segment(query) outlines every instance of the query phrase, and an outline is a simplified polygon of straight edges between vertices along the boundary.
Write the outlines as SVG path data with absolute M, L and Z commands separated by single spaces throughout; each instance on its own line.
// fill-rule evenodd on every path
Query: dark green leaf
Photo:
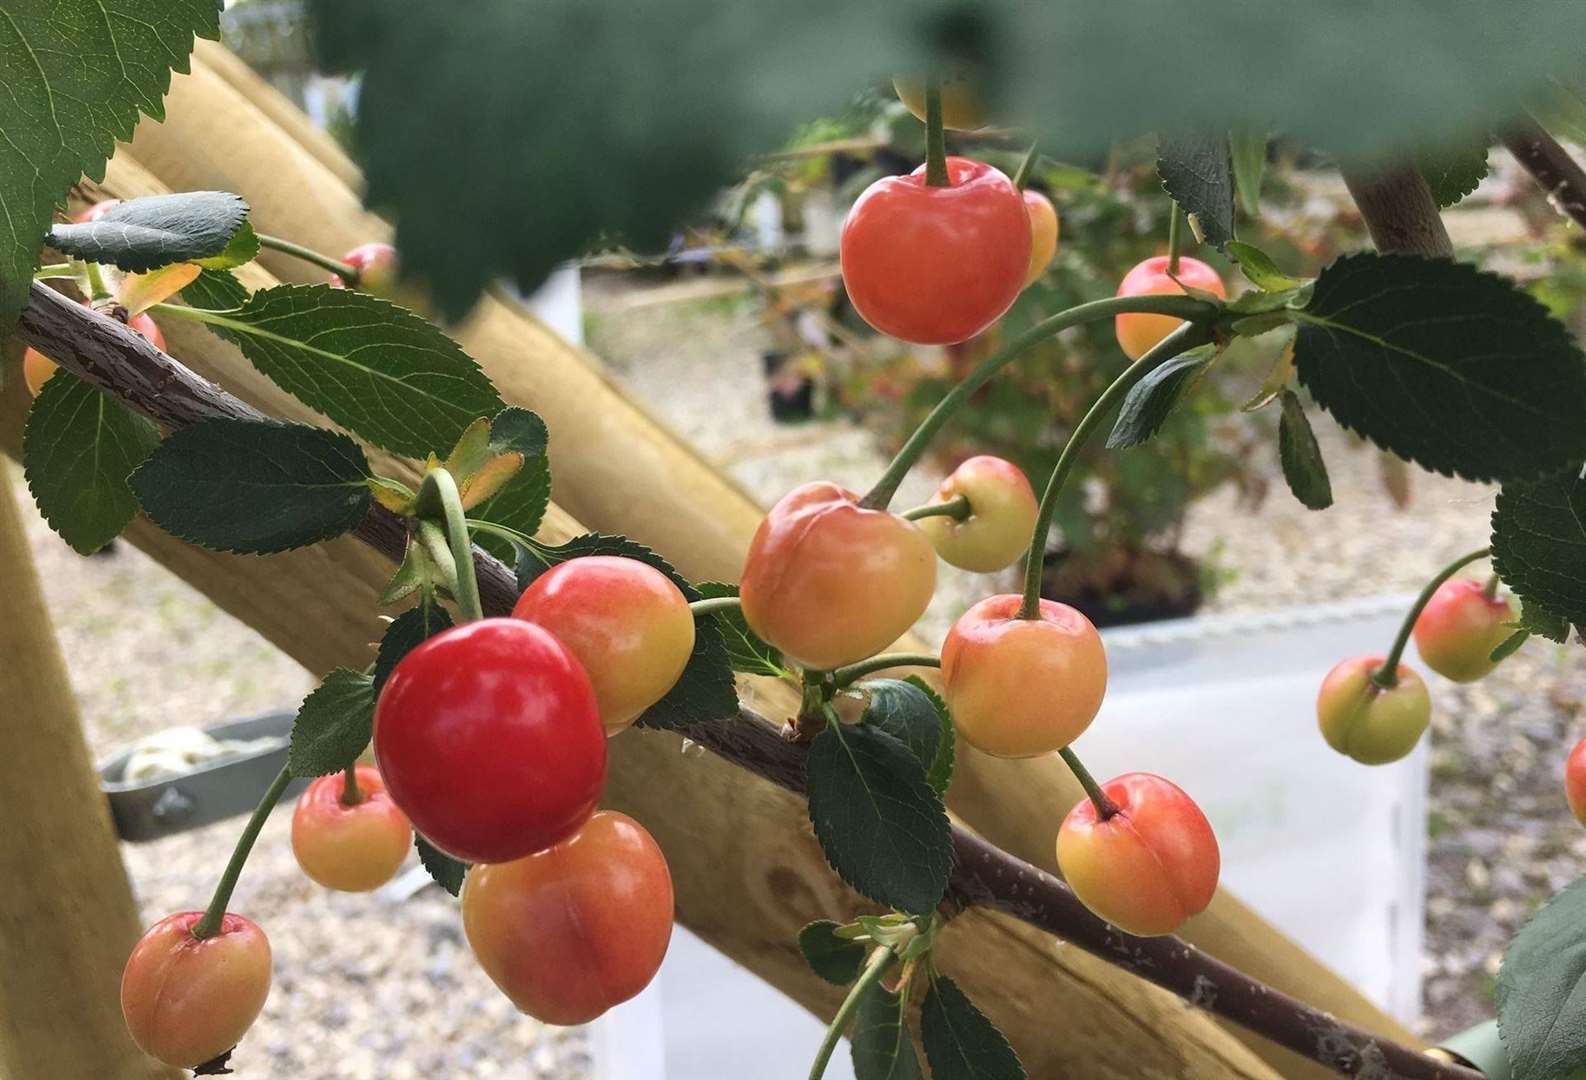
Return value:
M 751 631 L 739 609 L 716 612 L 706 618 L 715 623 L 722 634 L 729 660 L 734 670 L 747 674 L 777 677 L 792 674 L 779 651 L 762 640 Z M 702 582 L 697 586 L 701 599 L 708 599 L 738 595 L 738 586 L 720 582 Z
M 293 726 L 287 764 L 293 775 L 299 777 L 324 776 L 344 769 L 355 761 L 370 742 L 376 693 L 369 675 L 346 668 L 335 668 L 303 701 Z
M 1586 456 L 1586 361 L 1563 325 L 1513 282 L 1464 264 L 1411 256 L 1358 254 L 1338 259 L 1319 276 L 1311 303 L 1298 316 L 1296 361 L 1299 378 L 1318 403 L 1342 424 L 1396 454 L 1432 470 L 1476 480 L 1530 479 Z
M 256 291 L 222 322 L 210 322 L 211 329 L 236 344 L 261 372 L 305 403 L 375 445 L 414 458 L 450 448 L 474 418 L 496 414 L 504 406 L 487 376 L 459 346 L 432 324 L 414 313 L 366 293 L 320 285 L 284 285 Z
M 1230 134 L 1230 149 L 1237 193 L 1242 207 L 1247 215 L 1254 217 L 1259 214 L 1259 196 L 1266 160 L 1268 134 L 1264 125 L 1247 123 L 1237 126 Z
M 800 951 L 813 972 L 826 981 L 841 986 L 849 985 L 857 978 L 866 958 L 866 948 L 862 943 L 837 936 L 834 932 L 841 925 L 831 920 L 819 920 L 802 927 L 797 940 Z
M 1309 4 L 1228 4 L 1197 7 L 1190 34 L 1162 32 L 1183 22 L 1184 8 L 1171 0 L 965 4 L 943 0 L 815 0 L 802 6 L 682 0 L 644 6 L 610 0 L 476 0 L 465 11 L 429 0 L 313 0 L 320 56 L 336 68 L 365 68 L 355 133 L 373 205 L 391 208 L 405 265 L 430 282 L 447 312 L 462 312 L 491 280 L 508 275 L 528 287 L 602 235 L 620 234 L 639 250 L 662 250 L 681 219 L 740 177 L 746 161 L 778 147 L 811 116 L 832 115 L 877 75 L 974 56 L 998 125 L 1026 130 L 1054 157 L 1076 160 L 1142 134 L 1258 125 L 1340 154 L 1390 152 L 1412 143 L 1439 142 L 1516 112 L 1520 97 L 1544 85 L 1548 72 L 1576 71 L 1586 30 L 1586 5 L 1452 0 L 1431 4 L 1322 0 Z
M 23 461 L 26 481 L 39 510 L 50 526 L 80 554 L 96 552 L 121 532 L 137 513 L 138 503 L 128 485 L 128 477 L 159 443 L 159 432 L 152 423 L 93 386 L 62 370 L 48 379 L 30 411 L 23 436 Z
M 1519 630 L 1510 635 L 1490 652 L 1489 659 L 1494 663 L 1500 663 L 1519 650 L 1529 639 L 1531 635 L 1529 631 Z
M 455 625 L 445 609 L 436 604 L 421 603 L 396 617 L 390 624 L 382 637 L 373 667 L 372 676 L 374 690 L 377 696 L 386 680 L 398 662 L 421 643 Z
M 471 865 L 442 852 L 421 835 L 415 832 L 415 844 L 422 864 L 434 880 L 451 895 L 455 897 L 459 895 L 467 872 Z
M 866 990 L 855 1013 L 851 1035 L 851 1054 L 856 1080 L 923 1080 L 921 1065 L 905 1020 L 906 998 L 876 983 Z
M 1546 632 L 1544 613 L 1573 624 L 1586 624 L 1586 527 L 1572 509 L 1572 497 L 1578 498 L 1585 482 L 1576 466 L 1540 480 L 1506 483 L 1498 494 L 1492 521 L 1493 567 L 1502 580 L 1522 600 L 1528 630 L 1536 619 L 1538 632 Z
M 245 286 L 232 274 L 223 270 L 203 269 L 195 280 L 181 291 L 181 299 L 189 306 L 205 310 L 226 311 L 241 307 L 247 300 L 249 293 Z
M 99 181 L 116 140 L 130 140 L 140 113 L 163 120 L 163 100 L 173 69 L 186 72 L 195 34 L 215 39 L 219 33 L 219 5 L 213 0 L 4 0 L 0 12 L 0 85 L 6 90 L 0 113 L 0 333 L 8 331 L 26 299 L 32 270 L 55 209 L 82 174 Z
M 937 760 L 942 738 L 941 720 L 933 696 L 919 684 L 895 679 L 881 679 L 864 682 L 858 688 L 868 693 L 868 703 L 862 721 L 885 732 L 904 744 L 927 771 Z
M 178 431 L 165 440 L 131 476 L 131 487 L 147 515 L 169 533 L 201 546 L 217 550 L 259 554 L 283 551 L 328 539 L 353 529 L 362 519 L 372 498 L 366 482 L 370 471 L 361 449 L 347 436 L 306 425 L 267 420 L 209 419 Z
M 1474 191 L 1488 173 L 1488 144 L 1485 136 L 1479 136 L 1419 155 L 1418 164 L 1440 208 L 1452 206 Z
M 1518 621 L 1519 629 L 1531 634 L 1543 637 L 1557 644 L 1565 644 L 1568 640 L 1570 629 L 1570 621 L 1536 603 L 1522 600 L 1520 617 Z
M 543 419 L 531 410 L 514 405 L 501 410 L 492 418 L 490 432 L 490 446 L 496 453 L 517 452 L 529 457 L 544 455 L 548 449 L 548 431 Z
M 1023 1080 L 1026 1074 L 1021 1062 L 1004 1034 L 985 1016 L 949 977 L 938 975 L 932 978 L 930 990 L 921 1008 L 921 1037 L 934 1080 Z
M 1296 498 L 1309 509 L 1320 510 L 1332 506 L 1333 498 L 1329 478 L 1321 450 L 1299 398 L 1294 392 L 1285 389 L 1281 393 L 1281 418 L 1279 428 L 1279 454 L 1284 478 Z
M 245 229 L 249 206 L 240 196 L 228 192 L 204 191 L 133 198 L 112 208 L 91 222 L 54 225 L 47 242 L 67 255 L 133 272 L 145 272 L 174 263 L 216 259 L 223 255 L 240 256 L 231 265 L 249 261 L 257 252 L 258 242 L 251 229 Z
M 924 767 L 905 744 L 875 727 L 830 725 L 813 739 L 808 758 L 808 799 L 811 822 L 827 859 L 841 878 L 867 898 L 913 915 L 933 912 L 945 892 L 952 854 L 951 830 L 944 807 L 928 781 Z
M 1192 227 L 1198 236 L 1213 247 L 1222 248 L 1234 235 L 1234 185 L 1228 136 L 1222 133 L 1199 133 L 1160 138 L 1157 168 L 1165 189 L 1191 220 Z
M 1266 253 L 1250 244 L 1231 240 L 1227 246 L 1227 254 L 1235 259 L 1246 278 L 1259 289 L 1270 292 L 1283 292 L 1297 288 L 1304 283 L 1300 280 L 1286 275 Z
M 549 460 L 547 456 L 548 434 L 543 420 L 529 409 L 510 407 L 500 411 L 491 421 L 490 448 L 496 453 L 518 452 L 524 455 L 524 464 L 518 473 L 495 495 L 470 511 L 469 517 L 502 525 L 529 536 L 539 529 L 550 500 L 551 479 Z M 511 559 L 513 545 L 497 537 L 481 534 L 475 541 L 499 558 Z
M 1498 1022 L 1515 1080 L 1560 1080 L 1577 1075 L 1586 1064 L 1586 879 L 1579 879 L 1553 898 L 1512 940 L 1504 956 L 1497 987 Z
M 1204 369 L 1214 357 L 1213 349 L 1208 346 L 1193 349 L 1164 363 L 1147 374 L 1131 389 L 1120 408 L 1118 418 L 1105 444 L 1112 449 L 1138 446 L 1156 435 L 1195 376 Z
M 923 691 L 928 697 L 936 710 L 941 733 L 936 755 L 928 767 L 928 780 L 932 788 L 940 795 L 944 795 L 950 783 L 955 766 L 956 748 L 955 731 L 948 706 L 943 698 L 918 675 L 910 675 L 904 681 Z

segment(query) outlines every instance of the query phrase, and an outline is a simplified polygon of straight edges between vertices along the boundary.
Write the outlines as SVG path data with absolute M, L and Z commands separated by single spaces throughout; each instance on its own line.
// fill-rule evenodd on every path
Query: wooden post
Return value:
M 0 757 L 0 1037 L 0 1077 L 15 1080 L 55 1077 L 154 1080 L 178 1075 L 143 1055 L 127 1036 L 119 1004 L 119 973 L 140 932 L 139 918 L 119 854 L 113 825 L 81 730 L 76 705 L 14 497 L 10 468 L 0 465 L 0 565 L 6 568 L 0 595 L 0 725 L 7 736 Z

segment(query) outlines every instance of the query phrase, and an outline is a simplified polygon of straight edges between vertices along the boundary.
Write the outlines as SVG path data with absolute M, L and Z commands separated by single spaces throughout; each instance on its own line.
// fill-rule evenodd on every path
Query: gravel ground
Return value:
M 291 858 L 284 811 L 269 823 L 238 892 L 237 909 L 267 916 L 277 959 L 277 988 L 237 1061 L 244 1075 L 361 1078 L 448 1077 L 580 1080 L 589 1074 L 586 1043 L 578 1031 L 545 1028 L 515 1013 L 468 957 L 452 899 L 431 888 L 405 904 L 330 894 L 303 880 Z M 1480 686 L 1444 690 L 1434 724 L 1425 1029 L 1444 1034 L 1491 1015 L 1493 982 L 1504 941 L 1539 903 L 1581 872 L 1586 835 L 1563 808 L 1558 779 L 1564 753 L 1583 732 L 1575 721 L 1586 686 L 1582 653 L 1533 643 Z M 113 556 L 80 560 L 33 517 L 29 526 L 96 755 L 174 723 L 195 724 L 295 705 L 312 683 L 304 671 L 125 544 Z M 1239 572 L 1210 602 L 1215 611 L 1259 608 L 1415 589 L 1437 566 L 1485 542 L 1491 490 L 1417 472 L 1411 510 L 1397 510 L 1378 482 L 1376 458 L 1324 422 L 1318 426 L 1340 502 L 1321 516 L 1303 510 L 1275 479 L 1272 495 L 1254 512 L 1236 507 L 1232 491 L 1213 494 L 1194 509 L 1184 539 L 1190 554 L 1213 552 Z M 806 478 L 827 477 L 862 491 L 885 463 L 868 434 L 838 420 L 779 427 L 767 417 L 759 359 L 763 335 L 748 305 L 715 302 L 602 315 L 604 290 L 589 291 L 591 343 L 644 400 L 767 503 Z M 146 918 L 201 905 L 239 825 L 231 822 L 123 851 Z M 943 568 L 940 593 L 919 630 L 935 642 L 969 602 L 1014 584 Z M 924 501 L 938 477 L 912 476 L 900 496 L 904 504 Z

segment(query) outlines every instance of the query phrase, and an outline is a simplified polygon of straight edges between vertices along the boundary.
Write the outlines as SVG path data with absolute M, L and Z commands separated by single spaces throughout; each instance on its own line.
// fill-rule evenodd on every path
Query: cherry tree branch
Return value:
M 1346 166 L 1342 171 L 1344 180 L 1361 213 L 1374 244 L 1381 253 L 1404 253 L 1432 257 L 1450 258 L 1455 251 L 1440 215 L 1438 206 L 1423 175 L 1413 163 L 1374 167 Z
M 1498 131 L 1499 139 L 1533 178 L 1557 209 L 1571 218 L 1582 227 L 1586 227 L 1586 172 L 1560 144 L 1529 115 L 1521 115 L 1506 122 Z
M 1481 1080 L 1480 1074 L 1342 1022 L 1233 969 L 1175 937 L 1137 938 L 1123 933 L 1091 914 L 1059 879 L 954 826 L 954 865 L 944 906 L 953 911 L 974 907 L 996 910 L 1056 936 L 1176 994 L 1190 1004 L 1241 1025 L 1343 1075 L 1429 1080 Z M 34 284 L 16 336 L 58 360 L 63 367 L 115 396 L 166 428 L 180 428 L 211 417 L 262 419 L 260 412 L 203 379 L 118 322 L 90 312 L 44 286 Z M 805 793 L 807 747 L 785 740 L 768 720 L 744 708 L 735 718 L 692 725 L 687 736 L 720 756 L 802 797 Z M 510 614 L 518 590 L 512 570 L 478 547 L 474 553 L 483 609 L 488 616 Z M 407 527 L 401 517 L 374 504 L 354 534 L 395 562 L 404 555 Z

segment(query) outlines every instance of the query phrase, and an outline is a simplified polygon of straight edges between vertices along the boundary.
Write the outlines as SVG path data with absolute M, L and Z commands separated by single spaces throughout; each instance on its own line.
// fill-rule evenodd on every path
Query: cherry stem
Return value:
M 1038 619 L 1046 540 L 1057 509 L 1057 498 L 1089 437 L 1146 375 L 1169 360 L 1190 348 L 1211 341 L 1211 329 L 1203 324 L 1188 322 L 1178 328 L 1125 369 L 1093 404 L 1075 427 L 1062 451 L 1042 496 L 1030 547 L 1027 553 L 1022 604 L 1017 614 L 1022 619 Z
M 926 185 L 933 187 L 947 187 L 951 184 L 946 163 L 945 136 L 942 111 L 940 78 L 931 77 L 927 80 L 925 92 L 926 116 Z
M 960 494 L 942 502 L 924 504 L 899 513 L 904 519 L 912 521 L 935 516 L 947 516 L 958 522 L 966 521 L 973 513 L 967 496 Z
M 84 266 L 84 273 L 88 288 L 90 301 L 96 302 L 108 298 L 113 295 L 106 283 L 100 265 L 92 261 L 85 261 Z
M 812 1064 L 808 1080 L 821 1080 L 838 1043 L 852 1020 L 865 993 L 883 978 L 894 957 L 894 949 L 890 946 L 880 946 L 873 951 L 864 969 L 849 991 L 842 1004 L 829 1025 L 822 1043 Z
M 256 237 L 261 247 L 273 249 L 318 266 L 340 277 L 349 288 L 356 287 L 360 280 L 360 271 L 355 267 L 314 250 L 274 236 L 258 233 Z
M 940 668 L 941 663 L 938 657 L 927 654 L 883 654 L 849 665 L 835 669 L 830 673 L 836 688 L 845 688 L 864 676 L 887 669 L 907 667 L 923 667 Z
M 454 596 L 464 621 L 475 621 L 483 618 L 467 520 L 455 480 L 445 468 L 437 468 L 426 473 L 415 501 L 415 507 L 421 515 L 433 517 L 436 510 L 440 511 L 455 567 L 456 585 Z
M 344 783 L 341 798 L 342 804 L 349 807 L 358 805 L 364 800 L 358 784 L 357 775 L 357 765 L 356 761 L 347 766 L 344 771 Z
M 78 275 L 75 267 L 70 263 L 41 265 L 33 273 L 34 280 L 69 279 L 74 278 Z
M 1120 812 L 1120 808 L 1105 793 L 1071 748 L 1066 747 L 1059 751 L 1060 756 L 1078 780 L 1095 806 L 1101 820 L 1108 820 Z
M 280 800 L 292 778 L 289 769 L 283 768 L 265 792 L 237 841 L 227 866 L 218 883 L 205 913 L 192 929 L 193 938 L 202 940 L 215 935 L 220 931 L 232 894 L 257 838 L 270 813 Z
M 1022 192 L 1025 188 L 1035 165 L 1039 159 L 1038 142 L 1032 142 L 1021 162 L 1013 178 L 1014 186 Z
M 1181 237 L 1181 213 L 1177 202 L 1170 200 L 1171 209 L 1170 216 L 1168 242 L 1168 255 L 1167 274 L 1171 277 L 1179 274 Z
M 1500 584 L 1500 577 L 1495 573 L 1489 574 L 1489 576 L 1483 588 L 1483 593 L 1486 599 L 1493 600 L 1496 598 L 1498 589 Z
M 909 470 L 918 462 L 939 430 L 1001 369 L 1028 349 L 1070 327 L 1127 313 L 1163 314 L 1207 324 L 1222 311 L 1222 305 L 1183 295 L 1161 294 L 1110 298 L 1085 303 L 1048 317 L 1030 328 L 982 362 L 942 398 L 906 441 L 873 488 L 862 499 L 860 505 L 868 509 L 885 509 Z
M 712 615 L 719 612 L 736 611 L 741 609 L 741 601 L 739 597 L 734 595 L 709 598 L 690 602 L 689 607 L 695 618 Z
M 1426 584 L 1405 617 L 1389 653 L 1380 667 L 1372 673 L 1371 682 L 1382 689 L 1392 689 L 1398 685 L 1397 670 L 1419 616 L 1438 588 L 1468 564 L 1490 556 L 1492 549 L 1488 546 L 1462 556 L 1445 567 Z

